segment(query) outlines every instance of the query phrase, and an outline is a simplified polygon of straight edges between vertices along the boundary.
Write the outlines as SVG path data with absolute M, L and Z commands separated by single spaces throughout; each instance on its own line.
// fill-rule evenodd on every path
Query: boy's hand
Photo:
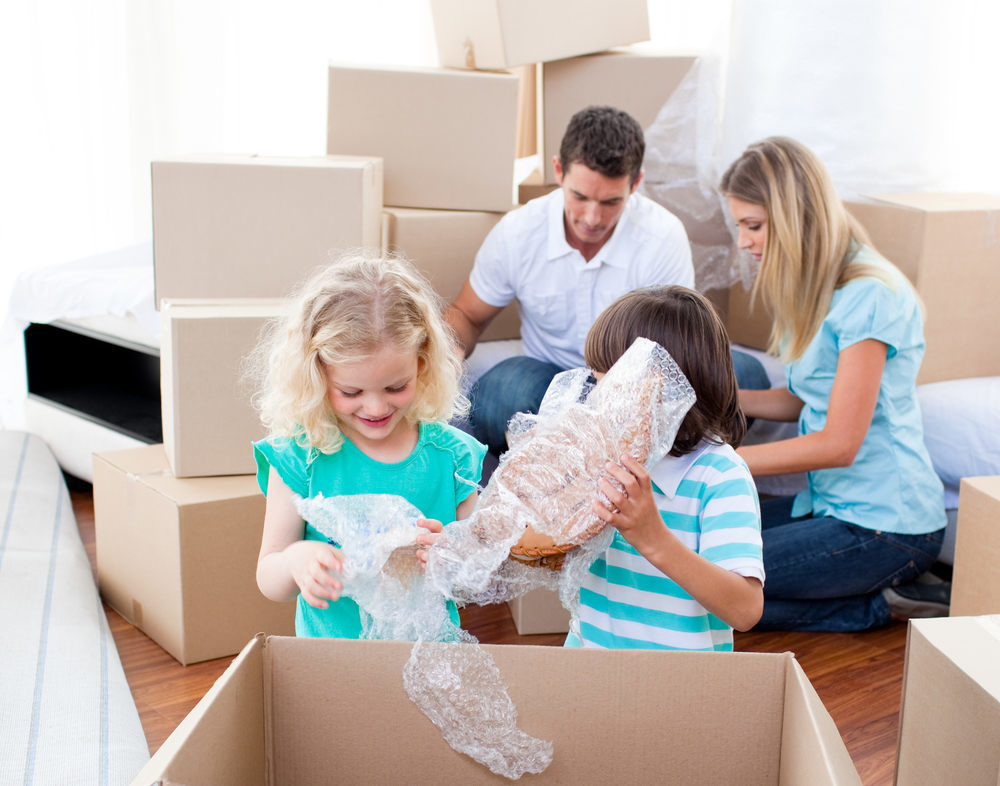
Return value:
M 610 507 L 599 499 L 594 501 L 593 509 L 601 520 L 617 529 L 627 541 L 641 553 L 646 556 L 664 531 L 664 525 L 654 501 L 651 480 L 643 465 L 629 455 L 622 455 L 620 465 L 609 461 L 605 467 L 606 475 L 599 479 L 599 487 L 611 503 Z
M 439 535 L 443 530 L 443 525 L 441 521 L 431 519 L 422 518 L 417 521 L 418 526 L 428 531 L 425 532 L 419 532 L 416 537 L 417 544 L 429 547 L 433 545 Z M 426 564 L 428 552 L 427 548 L 417 548 L 416 555 L 422 564 Z

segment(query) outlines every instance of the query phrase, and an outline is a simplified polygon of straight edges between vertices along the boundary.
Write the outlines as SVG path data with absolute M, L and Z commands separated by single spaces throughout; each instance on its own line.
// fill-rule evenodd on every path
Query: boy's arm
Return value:
M 706 609 L 738 631 L 750 630 L 759 620 L 763 610 L 763 590 L 759 580 L 734 573 L 710 561 L 688 548 L 665 526 L 654 501 L 650 477 L 642 465 L 630 456 L 622 456 L 623 467 L 610 462 L 605 470 L 620 483 L 624 491 L 617 489 L 605 478 L 600 479 L 600 487 L 612 504 L 611 509 L 598 500 L 594 504 L 594 510 L 601 519 L 616 528 L 628 542 L 656 568 L 671 578 Z

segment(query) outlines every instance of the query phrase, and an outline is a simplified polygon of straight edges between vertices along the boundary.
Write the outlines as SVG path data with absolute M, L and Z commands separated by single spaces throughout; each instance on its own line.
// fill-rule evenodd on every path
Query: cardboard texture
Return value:
M 402 208 L 386 208 L 384 212 L 383 239 L 385 252 L 398 252 L 410 259 L 429 279 L 446 304 L 451 302 L 460 292 L 472 268 L 476 254 L 488 233 L 502 217 L 504 213 L 469 211 L 425 210 Z M 490 323 L 479 340 L 512 339 L 520 336 L 520 322 L 516 303 L 511 303 Z
M 952 783 L 967 786 L 996 786 L 1000 781 L 1000 668 L 1000 615 L 910 620 L 908 630 L 895 782 L 899 786 Z
M 294 634 L 295 603 L 279 604 L 266 599 L 256 586 L 255 573 L 263 526 L 264 500 L 253 475 L 179 479 L 170 474 L 162 444 L 133 449 L 95 454 L 93 486 L 97 567 L 100 592 L 107 603 L 184 665 L 234 654 L 257 632 Z
M 470 72 L 442 68 L 366 67 L 333 64 L 329 66 L 327 153 L 382 157 L 384 164 L 384 204 L 392 206 L 485 211 L 507 211 L 514 205 L 514 167 L 518 134 L 519 76 L 505 72 Z
M 557 591 L 538 588 L 508 602 L 509 607 L 518 635 L 525 635 L 556 633 L 565 633 L 569 632 L 570 613 L 560 602 Z
M 459 68 L 501 69 L 565 58 L 648 40 L 650 36 L 647 0 L 620 0 L 613 4 L 591 0 L 549 0 L 541 4 L 535 0 L 431 0 L 431 10 L 439 61 L 441 65 Z
M 910 278 L 926 309 L 924 328 L 926 348 L 917 383 L 922 384 L 945 380 L 1000 375 L 1000 353 L 983 351 L 982 347 L 1000 345 L 1000 320 L 996 319 L 995 293 L 1000 291 L 1000 195 L 930 193 L 877 195 L 845 203 L 849 211 L 863 224 L 876 248 Z M 769 313 L 759 304 L 752 315 L 747 308 L 749 297 L 740 282 L 731 287 L 727 328 L 734 342 L 759 349 L 765 348 L 771 324 Z
M 731 342 L 759 350 L 766 350 L 773 321 L 772 311 L 759 299 L 751 305 L 751 294 L 740 281 L 730 287 L 726 300 L 725 323 Z
M 951 616 L 1000 614 L 1000 523 L 1000 476 L 962 478 L 960 486 L 950 609 Z
M 152 186 L 155 294 L 156 307 L 165 298 L 283 297 L 312 270 L 339 252 L 359 248 L 378 248 L 382 202 L 382 162 L 374 157 L 338 156 L 291 158 L 227 155 L 201 156 L 152 162 Z
M 611 105 L 632 115 L 643 129 L 650 128 L 661 109 L 687 74 L 697 58 L 690 55 L 671 55 L 657 52 L 641 47 L 631 47 L 541 64 L 539 99 L 540 152 L 545 183 L 556 183 L 552 157 L 558 155 L 562 138 L 573 114 L 589 105 Z
M 1000 346 L 1000 321 L 996 317 L 996 293 L 1000 291 L 1000 195 L 940 193 L 872 195 L 869 201 L 847 202 L 848 209 L 867 229 L 875 246 L 913 281 L 926 307 L 925 331 L 926 351 L 918 379 L 921 384 L 943 380 L 1000 375 L 1000 353 L 983 351 L 983 347 Z
M 621 783 L 750 784 L 860 784 L 860 778 L 831 719 L 793 655 L 580 650 L 551 647 L 484 645 L 497 664 L 518 713 L 518 724 L 525 732 L 553 742 L 555 753 L 548 770 L 529 779 L 541 783 L 592 783 L 596 773 L 614 773 L 613 780 Z M 406 642 L 260 637 L 254 638 L 137 776 L 136 783 L 295 784 L 329 784 L 332 772 L 342 782 L 462 784 L 510 782 L 449 747 L 438 730 L 407 697 L 401 675 L 412 645 Z
M 244 379 L 242 363 L 255 346 L 266 321 L 284 314 L 287 300 L 279 299 L 261 299 L 256 301 L 166 300 L 161 304 L 161 400 L 164 450 L 174 477 L 192 477 L 251 474 L 256 470 L 250 443 L 265 436 L 258 414 L 252 407 L 249 381 Z

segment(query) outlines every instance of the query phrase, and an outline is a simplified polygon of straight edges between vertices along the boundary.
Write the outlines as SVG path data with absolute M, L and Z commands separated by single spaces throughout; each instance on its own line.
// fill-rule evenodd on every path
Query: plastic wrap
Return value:
M 721 173 L 716 164 L 716 149 L 721 118 L 720 97 L 722 86 L 721 60 L 711 57 L 700 57 L 661 109 L 651 126 L 645 130 L 646 150 L 644 161 L 644 177 L 639 187 L 640 192 L 662 205 L 682 220 L 691 245 L 697 290 L 704 291 L 727 288 L 738 280 L 749 288 L 756 273 L 749 255 L 737 253 L 724 198 L 717 189 Z
M 667 352 L 654 342 L 639 338 L 597 385 L 585 371 L 568 372 L 555 380 L 537 416 L 516 419 L 511 449 L 505 455 L 468 519 L 449 524 L 429 549 L 425 571 L 414 554 L 420 513 L 402 498 L 391 495 L 361 495 L 299 500 L 299 513 L 343 551 L 343 594 L 356 600 L 362 612 L 363 636 L 417 641 L 404 670 L 404 685 L 413 702 L 438 726 L 449 745 L 512 780 L 545 769 L 552 757 L 552 744 L 529 736 L 517 728 L 517 713 L 493 661 L 470 634 L 450 622 L 447 602 L 487 604 L 511 600 L 539 587 L 558 589 L 561 603 L 570 611 L 572 629 L 578 629 L 579 588 L 592 561 L 609 546 L 615 530 L 604 525 L 591 510 L 607 461 L 616 461 L 627 452 L 650 467 L 669 452 L 678 428 L 694 399 L 694 391 Z M 530 528 L 570 548 L 559 572 L 510 559 L 511 549 Z

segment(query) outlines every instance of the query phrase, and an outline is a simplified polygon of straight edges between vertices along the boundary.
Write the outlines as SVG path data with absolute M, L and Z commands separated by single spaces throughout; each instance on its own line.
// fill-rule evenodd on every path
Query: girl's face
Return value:
M 762 259 L 768 234 L 767 211 L 763 206 L 750 203 L 728 196 L 729 207 L 738 227 L 738 248 L 748 251 L 759 263 Z
M 373 452 L 382 453 L 396 449 L 411 449 L 416 427 L 405 420 L 405 415 L 414 398 L 419 367 L 418 357 L 413 351 L 401 349 L 391 344 L 384 344 L 370 357 L 358 361 L 325 366 L 329 403 L 337 418 L 340 429 L 354 444 L 365 452 L 366 447 Z

